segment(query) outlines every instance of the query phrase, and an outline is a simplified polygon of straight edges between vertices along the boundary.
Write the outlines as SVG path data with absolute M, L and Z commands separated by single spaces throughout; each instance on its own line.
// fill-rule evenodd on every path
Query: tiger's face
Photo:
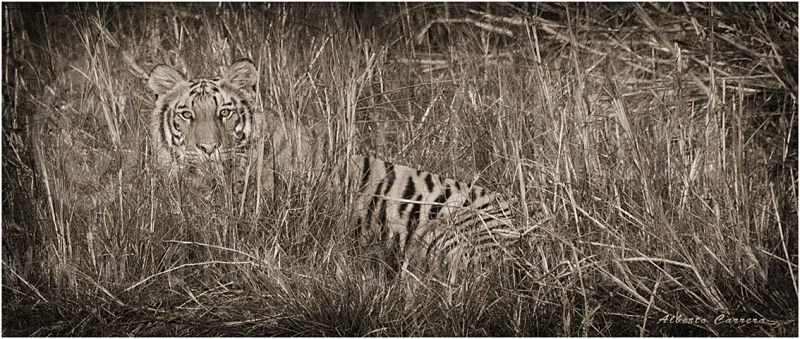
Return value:
M 218 174 L 228 172 L 246 152 L 254 136 L 255 127 L 254 110 L 252 104 L 255 97 L 255 85 L 258 79 L 258 73 L 253 63 L 247 59 L 229 65 L 219 78 L 186 80 L 181 73 L 168 66 L 160 65 L 154 68 L 149 77 L 148 86 L 157 96 L 152 118 L 152 137 L 155 144 L 154 148 L 161 163 L 188 169 L 190 174 L 198 173 L 198 169 Z

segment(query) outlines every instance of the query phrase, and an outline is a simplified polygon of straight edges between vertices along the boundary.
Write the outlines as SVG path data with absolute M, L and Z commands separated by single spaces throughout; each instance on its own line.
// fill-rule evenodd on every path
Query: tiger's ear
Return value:
M 170 67 L 165 65 L 157 65 L 151 72 L 148 81 L 148 85 L 151 90 L 158 95 L 162 95 L 170 91 L 181 82 L 185 81 L 185 80 L 182 74 Z
M 242 59 L 235 62 L 226 68 L 222 76 L 222 80 L 240 89 L 252 90 L 256 84 L 259 76 L 256 68 L 252 61 L 248 59 Z

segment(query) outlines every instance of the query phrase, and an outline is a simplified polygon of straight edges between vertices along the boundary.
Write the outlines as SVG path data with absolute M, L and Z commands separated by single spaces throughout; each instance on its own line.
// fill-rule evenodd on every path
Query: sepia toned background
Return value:
M 292 336 L 532 336 L 797 335 L 797 4 L 604 4 L 477 4 L 412 3 L 350 4 L 14 4 L 3 4 L 2 219 L 3 336 Z M 350 236 L 346 199 L 328 199 L 317 182 L 298 182 L 259 197 L 193 191 L 166 183 L 152 164 L 147 130 L 154 97 L 145 84 L 149 72 L 156 64 L 168 64 L 192 77 L 218 75 L 220 67 L 244 57 L 253 60 L 260 72 L 258 106 L 285 119 L 328 129 L 330 157 L 345 148 L 488 187 L 514 199 L 515 222 L 535 229 L 517 245 L 513 265 L 499 265 L 452 286 L 425 277 L 411 285 L 386 273 L 378 257 Z M 720 313 L 730 318 L 766 320 L 755 324 L 712 324 Z M 709 318 L 710 323 L 664 320 Z

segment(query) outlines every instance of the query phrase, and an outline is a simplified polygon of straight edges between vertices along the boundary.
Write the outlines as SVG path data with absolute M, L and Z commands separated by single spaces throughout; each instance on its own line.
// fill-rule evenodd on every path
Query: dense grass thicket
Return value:
M 2 335 L 148 336 L 321 335 L 428 336 L 797 335 L 798 300 L 797 279 L 797 87 L 798 15 L 796 3 L 743 4 L 435 4 L 16 4 L 3 4 L 2 207 Z M 202 191 L 164 179 L 152 164 L 147 126 L 154 99 L 145 83 L 154 65 L 169 64 L 192 76 L 215 76 L 223 65 L 244 57 L 252 59 L 260 71 L 258 106 L 292 122 L 326 129 L 327 161 L 332 169 L 347 151 L 367 154 L 481 185 L 513 197 L 516 224 L 534 229 L 512 250 L 512 258 L 473 271 L 452 285 L 423 275 L 401 278 L 388 273 L 377 250 L 352 238 L 351 192 L 331 192 L 314 177 L 299 178 L 269 192 L 250 191 L 242 197 L 221 186 Z

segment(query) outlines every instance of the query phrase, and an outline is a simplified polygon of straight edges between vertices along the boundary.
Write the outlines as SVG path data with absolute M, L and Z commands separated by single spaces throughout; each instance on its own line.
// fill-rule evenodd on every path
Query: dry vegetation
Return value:
M 147 5 L 3 4 L 2 284 L 3 335 L 227 335 L 501 335 L 779 335 L 797 336 L 797 9 L 795 4 L 417 4 L 161 4 Z M 145 127 L 154 97 L 145 86 L 147 72 L 158 63 L 172 64 L 194 76 L 215 74 L 217 66 L 247 56 L 260 67 L 260 106 L 278 112 L 284 118 L 327 128 L 332 162 L 346 147 L 464 180 L 473 180 L 515 198 L 516 222 L 538 228 L 519 244 L 514 261 L 487 268 L 450 287 L 422 277 L 416 284 L 390 276 L 371 252 L 349 236 L 347 199 L 329 198 L 315 182 L 294 182 L 262 195 L 232 196 L 229 191 L 194 192 L 177 183 L 164 182 L 151 166 Z M 718 315 L 771 320 L 771 324 L 665 324 L 658 321 L 667 314 L 713 319 Z

